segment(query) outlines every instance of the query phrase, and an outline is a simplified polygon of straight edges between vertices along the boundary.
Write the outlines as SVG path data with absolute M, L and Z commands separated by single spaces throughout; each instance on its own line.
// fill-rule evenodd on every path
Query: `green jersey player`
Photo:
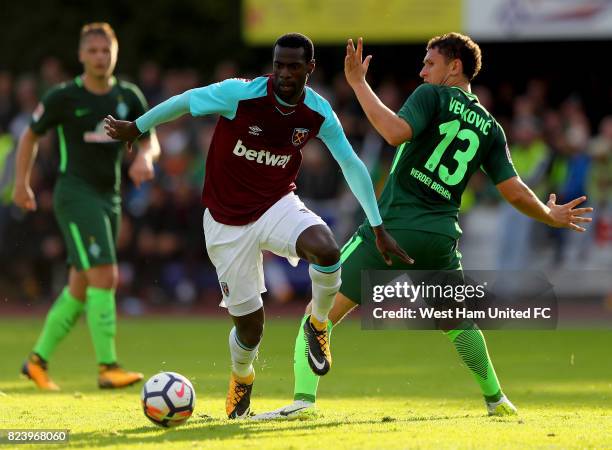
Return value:
M 79 48 L 79 59 L 85 69 L 82 75 L 49 91 L 35 110 L 30 126 L 26 129 L 20 139 L 16 162 L 15 204 L 28 212 L 36 209 L 35 197 L 30 185 L 30 175 L 36 154 L 38 138 L 52 127 L 57 129 L 60 152 L 59 174 L 54 190 L 54 211 L 66 244 L 70 280 L 49 311 L 41 334 L 21 371 L 44 391 L 60 389 L 48 376 L 47 362 L 60 341 L 65 337 L 85 310 L 99 367 L 98 385 L 103 389 L 127 386 L 142 379 L 142 374 L 125 370 L 118 366 L 115 348 L 116 318 L 114 294 L 118 276 L 116 253 L 116 243 L 121 216 L 120 173 L 124 143 L 109 138 L 104 131 L 103 120 L 110 113 L 132 120 L 146 111 L 145 99 L 135 85 L 114 79 L 113 72 L 117 61 L 118 45 L 113 29 L 107 23 L 92 23 L 82 27 Z M 153 134 L 140 141 L 139 151 L 128 171 L 136 186 L 153 177 L 153 160 L 159 153 L 159 147 Z
M 593 209 L 575 207 L 587 199 L 583 196 L 564 205 L 555 205 L 555 194 L 545 206 L 520 179 L 514 170 L 502 128 L 471 92 L 470 83 L 482 66 L 479 46 L 468 37 L 457 33 L 450 33 L 429 40 L 420 76 L 424 82 L 410 96 L 397 114 L 388 109 L 375 94 L 364 79 L 372 56 L 362 59 L 363 42 L 359 39 L 356 50 L 352 40 L 348 41 L 345 62 L 345 74 L 370 122 L 390 145 L 398 146 L 388 179 L 379 201 L 380 211 L 387 228 L 396 240 L 415 261 L 412 265 L 398 263 L 399 268 L 407 270 L 456 270 L 461 273 L 461 256 L 456 246 L 461 233 L 458 223 L 458 213 L 462 194 L 471 175 L 482 167 L 504 198 L 521 212 L 553 227 L 565 227 L 580 232 L 586 231 L 577 224 L 592 220 L 581 216 Z M 460 356 L 479 384 L 490 415 L 516 415 L 516 409 L 503 393 L 488 353 L 484 337 L 477 324 L 446 320 L 438 324 L 455 346 Z M 329 327 L 334 326 L 361 301 L 361 269 L 383 269 L 387 265 L 373 250 L 373 237 L 364 223 L 342 249 L 342 284 L 329 317 Z M 294 360 L 295 387 L 293 404 L 272 412 L 261 414 L 255 418 L 283 418 L 309 410 L 314 406 L 319 378 L 311 372 L 307 363 L 307 346 L 301 328 L 296 340 Z

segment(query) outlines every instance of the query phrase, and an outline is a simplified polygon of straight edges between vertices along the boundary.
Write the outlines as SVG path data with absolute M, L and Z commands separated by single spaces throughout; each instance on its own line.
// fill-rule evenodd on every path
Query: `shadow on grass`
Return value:
M 260 435 L 273 433 L 276 438 L 282 438 L 283 433 L 293 438 L 302 431 L 325 430 L 339 429 L 347 425 L 404 424 L 416 422 L 434 422 L 478 419 L 482 416 L 470 415 L 433 415 L 398 418 L 386 416 L 373 418 L 368 420 L 350 420 L 350 417 L 327 419 L 323 416 L 318 416 L 314 418 L 283 421 L 231 421 L 226 419 L 212 418 L 208 417 L 191 419 L 188 426 L 184 428 L 166 430 L 153 426 L 147 426 L 112 432 L 101 432 L 75 433 L 70 435 L 71 447 L 86 447 L 125 446 L 138 443 L 145 444 L 157 442 L 204 442 L 208 440 L 220 440 L 240 438 L 245 439 L 254 438 Z

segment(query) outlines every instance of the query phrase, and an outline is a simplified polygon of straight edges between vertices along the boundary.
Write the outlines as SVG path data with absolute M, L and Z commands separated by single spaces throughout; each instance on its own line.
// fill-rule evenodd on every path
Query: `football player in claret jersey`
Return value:
M 471 91 L 470 84 L 481 68 L 481 52 L 477 44 L 465 35 L 450 33 L 429 40 L 420 76 L 424 82 L 410 96 L 397 114 L 385 107 L 364 79 L 372 56 L 362 59 L 363 44 L 360 38 L 355 50 L 352 40 L 348 41 L 345 62 L 345 76 L 371 123 L 387 142 L 397 148 L 388 179 L 379 200 L 379 207 L 384 222 L 390 233 L 415 260 L 413 265 L 400 264 L 393 269 L 440 271 L 457 271 L 457 277 L 462 278 L 461 255 L 458 250 L 458 240 L 461 234 L 458 219 L 461 196 L 472 174 L 482 167 L 504 198 L 521 212 L 552 227 L 565 227 L 578 232 L 586 231 L 579 224 L 592 221 L 582 216 L 593 208 L 574 208 L 587 199 L 580 197 L 564 205 L 556 205 L 553 193 L 545 206 L 523 182 L 514 170 L 502 128 Z M 490 415 L 516 415 L 516 409 L 503 393 L 487 350 L 484 336 L 476 324 L 470 321 L 440 320 L 437 326 L 443 330 L 478 383 Z M 341 250 L 342 284 L 329 315 L 330 327 L 336 324 L 361 302 L 361 269 L 381 270 L 386 267 L 384 261 L 373 251 L 373 238 L 367 220 Z M 319 377 L 308 370 L 304 352 L 304 338 L 301 328 L 296 339 L 294 358 L 294 402 L 282 408 L 255 417 L 262 419 L 284 418 L 303 413 L 314 407 Z
M 207 252 L 216 269 L 223 298 L 220 306 L 227 307 L 235 325 L 229 335 L 232 370 L 225 410 L 229 418 L 246 417 L 249 413 L 254 374 L 253 364 L 263 332 L 264 314 L 261 292 L 265 292 L 262 249 L 286 257 L 296 266 L 299 257 L 310 262 L 309 272 L 312 280 L 312 313 L 303 325 L 308 348 L 308 363 L 313 373 L 324 374 L 330 369 L 331 359 L 327 326 L 328 314 L 340 285 L 340 251 L 330 230 L 322 220 L 305 206 L 293 192 L 302 156 L 302 149 L 309 139 L 318 137 L 325 143 L 339 164 L 350 187 L 364 209 L 372 228 L 377 248 L 386 262 L 391 263 L 390 254 L 396 254 L 406 265 L 412 261 L 384 229 L 368 172 L 351 147 L 330 104 L 305 84 L 315 67 L 313 43 L 304 35 L 293 33 L 279 37 L 274 46 L 272 75 L 258 77 L 252 80 L 231 79 L 185 92 L 166 101 L 132 122 L 107 118 L 107 131 L 111 137 L 131 142 L 151 127 L 189 113 L 195 116 L 219 114 L 207 159 L 203 198 L 205 209 L 203 221 Z
M 85 310 L 99 368 L 98 384 L 102 389 L 127 386 L 142 379 L 142 373 L 126 371 L 118 365 L 115 347 L 116 321 L 115 292 L 118 276 L 116 253 L 116 243 L 121 215 L 120 173 L 124 144 L 108 137 L 104 131 L 103 120 L 110 112 L 126 119 L 138 117 L 147 109 L 144 98 L 136 85 L 114 79 L 113 72 L 117 61 L 118 45 L 113 29 L 106 23 L 92 23 L 84 26 L 80 32 L 79 59 L 85 71 L 73 80 L 55 87 L 46 94 L 34 112 L 31 123 L 21 137 L 17 153 L 14 201 L 21 208 L 31 211 L 36 209 L 35 197 L 30 185 L 30 174 L 36 153 L 38 137 L 53 127 L 57 130 L 60 154 L 58 177 L 54 190 L 54 211 L 65 241 L 69 268 L 69 282 L 49 311 L 42 332 L 22 370 L 23 374 L 32 379 L 40 389 L 59 390 L 58 386 L 50 379 L 47 370 L 47 362 L 60 341 L 67 335 Z M 139 151 L 129 169 L 129 175 L 136 185 L 153 177 L 153 160 L 160 153 L 155 135 L 147 133 L 140 142 Z

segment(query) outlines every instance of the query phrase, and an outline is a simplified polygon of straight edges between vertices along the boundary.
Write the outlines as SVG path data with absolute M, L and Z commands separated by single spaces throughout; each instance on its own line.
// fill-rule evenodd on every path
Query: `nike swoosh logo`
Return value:
M 90 113 L 90 109 L 86 108 L 81 108 L 83 109 L 76 109 L 75 112 L 75 116 L 77 117 L 81 117 L 86 115 Z
M 175 390 L 176 395 L 180 398 L 182 398 L 184 396 L 185 390 L 185 383 L 182 383 L 180 390 Z
M 323 369 L 325 365 L 325 361 L 321 362 L 318 361 L 314 356 L 309 347 L 309 356 L 311 360 L 317 369 L 321 370 Z
M 283 416 L 288 416 L 293 413 L 297 412 L 301 410 L 306 409 L 309 407 L 305 406 L 303 407 L 302 407 L 294 409 L 288 411 L 286 410 L 280 411 L 280 415 Z

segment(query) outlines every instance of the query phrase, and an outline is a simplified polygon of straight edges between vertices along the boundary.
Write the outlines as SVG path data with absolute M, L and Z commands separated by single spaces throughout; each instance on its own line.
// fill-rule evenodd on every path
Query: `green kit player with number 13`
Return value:
M 409 270 L 461 270 L 461 255 L 457 249 L 461 230 L 458 224 L 458 213 L 462 195 L 472 174 L 482 167 L 504 198 L 521 212 L 552 227 L 564 227 L 580 232 L 586 231 L 578 224 L 592 221 L 582 216 L 592 208 L 574 208 L 587 199 L 580 197 L 564 205 L 557 205 L 553 193 L 544 205 L 517 175 L 512 163 L 503 129 L 471 92 L 470 82 L 481 69 L 481 52 L 477 44 L 465 35 L 450 33 L 429 40 L 420 76 L 424 82 L 410 96 L 397 114 L 385 107 L 364 79 L 372 56 L 362 59 L 363 43 L 360 38 L 355 50 L 352 40 L 348 41 L 345 62 L 345 76 L 371 123 L 390 145 L 398 146 L 388 179 L 379 201 L 379 208 L 387 229 L 401 246 L 416 261 L 412 266 L 395 261 L 394 269 Z M 438 324 L 453 344 L 478 383 L 490 415 L 514 415 L 517 410 L 503 393 L 488 352 L 483 334 L 474 322 L 446 320 Z M 329 317 L 329 327 L 334 326 L 361 301 L 361 269 L 379 270 L 388 267 L 376 251 L 374 237 L 366 220 L 341 250 L 342 284 Z M 285 418 L 313 409 L 319 378 L 310 370 L 307 360 L 308 351 L 301 327 L 296 340 L 294 359 L 295 390 L 294 403 L 278 410 L 261 414 L 255 418 Z

